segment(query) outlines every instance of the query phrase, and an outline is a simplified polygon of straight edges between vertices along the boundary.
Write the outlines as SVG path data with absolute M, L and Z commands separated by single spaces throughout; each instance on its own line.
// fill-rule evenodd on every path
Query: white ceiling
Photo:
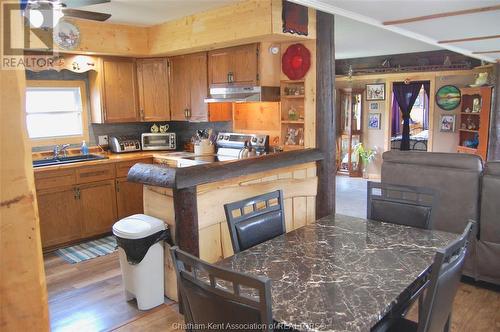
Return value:
M 500 38 L 471 42 L 467 41 L 463 42 L 439 44 L 438 41 L 445 40 L 500 35 L 500 10 L 481 12 L 470 14 L 392 25 L 384 25 L 382 22 L 469 9 L 500 5 L 500 0 L 449 0 L 445 1 L 429 0 L 341 0 L 292 0 L 292 1 L 327 12 L 346 17 L 400 34 L 425 43 L 491 62 L 500 60 L 500 53 L 484 54 L 474 54 L 473 52 L 493 51 L 500 50 Z
M 107 22 L 121 23 L 133 25 L 148 26 L 157 24 L 213 9 L 235 3 L 243 0 L 111 0 L 111 2 L 96 5 L 80 7 L 78 9 L 108 13 L 113 15 Z

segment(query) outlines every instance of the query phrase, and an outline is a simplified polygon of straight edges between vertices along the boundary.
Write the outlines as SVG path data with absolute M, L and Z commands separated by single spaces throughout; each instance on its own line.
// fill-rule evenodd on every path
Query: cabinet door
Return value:
M 107 180 L 79 186 L 80 194 L 81 214 L 83 221 L 83 236 L 89 236 L 111 232 L 113 223 L 117 220 L 116 195 L 115 188 L 115 180 Z
M 168 86 L 168 64 L 166 59 L 143 59 L 138 61 L 137 66 L 139 93 L 139 102 L 141 121 L 170 121 L 170 114 Z
M 188 56 L 177 56 L 170 59 L 170 100 L 171 120 L 182 121 L 187 121 L 186 110 L 189 110 L 190 106 L 190 92 L 191 82 L 190 67 L 189 69 L 190 64 Z
M 103 114 L 104 112 L 105 122 L 129 122 L 139 120 L 137 103 L 136 68 L 134 60 L 124 59 L 103 59 L 102 66 L 103 75 L 104 105 Z
M 258 44 L 251 44 L 249 45 L 245 45 L 233 48 L 230 59 L 231 69 L 233 73 L 233 83 L 241 85 L 257 85 L 258 67 Z
M 190 106 L 189 121 L 208 121 L 208 105 L 203 101 L 207 96 L 208 91 L 207 80 L 207 52 L 189 55 L 189 66 L 191 71 L 190 76 L 191 87 L 190 92 Z
M 128 216 L 135 214 L 143 213 L 143 185 L 138 183 L 128 182 L 126 177 L 122 178 L 118 178 L 116 181 L 116 191 L 118 214 L 118 220 Z
M 227 48 L 225 49 L 216 50 L 208 52 L 208 70 L 209 82 L 210 86 L 225 85 L 228 83 L 228 73 L 231 72 L 231 48 Z
M 80 238 L 82 229 L 82 221 L 80 213 L 79 203 L 77 193 L 74 187 L 60 187 L 37 191 L 38 208 L 39 212 L 42 247 L 45 248 L 78 239 Z

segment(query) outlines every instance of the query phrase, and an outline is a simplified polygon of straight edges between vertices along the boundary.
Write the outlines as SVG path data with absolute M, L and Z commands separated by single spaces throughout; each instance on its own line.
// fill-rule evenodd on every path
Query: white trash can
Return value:
M 113 225 L 113 233 L 117 240 L 121 270 L 123 278 L 126 301 L 136 298 L 139 310 L 147 310 L 164 303 L 164 252 L 163 241 L 169 236 L 167 228 L 162 220 L 142 214 L 136 214 L 120 220 Z

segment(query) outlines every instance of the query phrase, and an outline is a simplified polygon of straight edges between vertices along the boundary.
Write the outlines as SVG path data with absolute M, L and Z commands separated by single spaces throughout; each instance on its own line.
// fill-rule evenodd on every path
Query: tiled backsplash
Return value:
M 139 122 L 135 123 L 109 124 L 95 124 L 89 123 L 89 146 L 97 145 L 98 140 L 98 136 L 103 135 L 114 136 L 133 135 L 139 137 L 144 132 L 149 132 L 153 123 L 148 123 Z M 178 148 L 182 149 L 183 144 L 190 139 L 193 134 L 199 129 L 212 128 L 215 132 L 226 131 L 232 131 L 232 122 L 205 122 L 195 123 L 180 121 L 167 122 L 169 125 L 169 132 L 174 132 L 177 134 Z M 26 78 L 29 80 L 82 80 L 86 82 L 88 92 L 89 90 L 89 82 L 87 73 L 76 73 L 66 70 L 59 71 L 61 72 L 51 71 L 36 72 L 26 71 Z M 37 147 L 33 148 L 34 152 L 49 150 L 53 148 L 51 145 L 46 147 Z M 87 95 L 88 101 L 87 105 L 90 105 L 90 99 Z M 71 147 L 76 147 L 79 145 L 75 145 Z

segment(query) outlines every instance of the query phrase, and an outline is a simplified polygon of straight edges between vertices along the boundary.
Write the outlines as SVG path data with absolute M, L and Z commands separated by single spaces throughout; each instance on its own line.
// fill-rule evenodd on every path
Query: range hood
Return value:
M 230 87 L 226 87 L 210 88 L 210 97 L 205 99 L 205 103 L 235 102 L 273 102 L 280 101 L 280 87 L 258 86 L 254 86 L 250 87 L 246 86 L 232 86 Z

